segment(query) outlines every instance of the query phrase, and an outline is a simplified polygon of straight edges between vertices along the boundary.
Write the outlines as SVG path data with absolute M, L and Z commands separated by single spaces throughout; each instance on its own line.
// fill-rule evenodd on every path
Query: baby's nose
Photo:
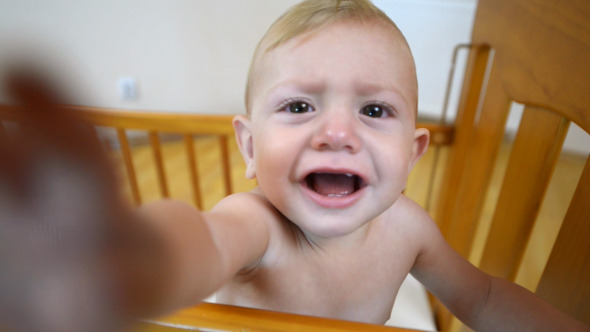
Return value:
M 357 153 L 361 146 L 361 141 L 357 131 L 355 118 L 351 115 L 342 114 L 345 112 L 341 112 L 329 116 L 329 114 L 321 114 L 323 115 L 319 122 L 318 126 L 312 140 L 312 147 L 317 150 L 347 150 L 352 153 Z

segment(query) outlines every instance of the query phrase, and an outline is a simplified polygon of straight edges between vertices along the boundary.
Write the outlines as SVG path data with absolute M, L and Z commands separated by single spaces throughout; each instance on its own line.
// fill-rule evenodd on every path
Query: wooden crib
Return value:
M 449 243 L 461 254 L 490 274 L 514 280 L 523 257 L 555 166 L 570 122 L 575 123 L 586 132 L 590 132 L 590 3 L 584 0 L 567 1 L 546 0 L 480 0 L 478 6 L 457 118 L 452 125 L 419 123 L 431 130 L 435 149 L 446 145 L 447 160 L 438 169 L 445 170 L 438 188 L 432 196 L 436 205 L 432 213 Z M 235 184 L 243 175 L 243 166 L 234 142 L 231 116 L 137 112 L 88 108 L 78 108 L 94 125 L 113 128 L 111 134 L 98 133 L 120 164 L 128 197 L 137 204 L 159 197 L 176 197 L 169 183 L 178 171 L 167 166 L 163 146 L 176 143 L 185 157 L 186 186 L 192 190 L 179 195 L 204 210 L 211 207 L 204 200 L 213 190 L 204 187 L 204 177 L 211 177 L 208 172 L 200 174 L 198 146 L 203 140 L 221 152 L 216 154 L 220 191 L 219 198 L 236 191 L 249 190 L 255 183 Z M 585 163 L 554 244 L 545 244 L 553 249 L 536 288 L 537 294 L 567 313 L 590 325 L 590 173 L 590 163 L 585 155 Z M 142 322 L 141 331 L 195 330 L 199 328 L 221 330 L 363 330 L 380 330 L 384 327 L 306 317 L 212 304 L 205 304 L 153 322 Z M 505 126 L 511 100 L 525 105 L 524 113 L 513 143 L 501 185 L 490 211 L 485 211 L 497 157 L 506 136 Z M 141 191 L 145 181 L 138 175 L 137 142 L 145 142 L 153 159 L 157 197 L 148 197 Z M 443 306 L 433 300 L 440 329 L 446 331 L 458 326 Z M 1 106 L 0 119 L 17 120 L 10 106 Z M 482 238 L 483 245 L 472 240 L 482 227 L 490 229 Z M 473 254 L 474 247 L 483 248 L 480 258 Z M 490 225 L 482 223 L 483 215 L 490 215 Z M 137 130 L 145 131 L 144 136 L 128 133 Z M 0 125 L 0 135 L 6 134 Z
M 550 182 L 556 165 L 570 123 L 574 123 L 584 131 L 587 139 L 590 132 L 590 12 L 590 1 L 525 0 L 479 0 L 468 60 L 455 127 L 455 137 L 442 183 L 435 217 L 448 242 L 465 257 L 471 257 L 475 264 L 487 273 L 512 280 L 517 276 Z M 574 186 L 575 191 L 564 204 L 567 208 L 565 216 L 556 221 L 559 234 L 551 238 L 557 241 L 546 240 L 544 246 L 553 249 L 538 278 L 538 285 L 528 285 L 539 296 L 581 321 L 590 324 L 590 182 L 590 163 L 587 153 L 583 158 L 585 165 Z M 505 126 L 512 101 L 524 104 L 524 110 L 498 190 L 494 192 L 489 190 L 499 150 L 505 137 Z M 472 240 L 481 227 L 483 215 L 490 215 L 488 236 L 483 238 L 482 252 L 475 259 L 471 252 L 478 244 Z M 450 314 L 438 304 L 441 330 L 447 330 L 451 321 Z M 495 204 L 486 205 L 492 196 Z

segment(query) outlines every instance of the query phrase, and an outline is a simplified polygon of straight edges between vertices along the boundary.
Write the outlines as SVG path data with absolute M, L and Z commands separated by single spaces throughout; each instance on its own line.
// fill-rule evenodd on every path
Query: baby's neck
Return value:
M 372 226 L 375 220 L 372 220 L 351 233 L 342 236 L 326 237 L 319 236 L 310 232 L 307 232 L 298 227 L 295 223 L 292 223 L 293 227 L 297 229 L 297 234 L 300 238 L 302 243 L 314 251 L 326 253 L 340 253 L 355 252 L 364 247 L 365 246 L 370 235 Z

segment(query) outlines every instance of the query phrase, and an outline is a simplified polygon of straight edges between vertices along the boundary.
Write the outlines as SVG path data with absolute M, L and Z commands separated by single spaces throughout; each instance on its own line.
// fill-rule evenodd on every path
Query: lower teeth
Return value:
M 329 194 L 326 196 L 330 197 L 334 197 L 338 198 L 348 196 L 348 193 L 344 193 L 346 194 Z

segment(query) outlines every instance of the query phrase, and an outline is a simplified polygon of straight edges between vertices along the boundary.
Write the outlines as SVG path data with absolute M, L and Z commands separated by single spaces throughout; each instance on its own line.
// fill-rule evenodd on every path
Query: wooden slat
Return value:
M 589 156 L 569 208 L 537 289 L 536 293 L 550 303 L 581 321 L 590 325 L 590 186 L 590 158 Z
M 221 153 L 222 175 L 224 180 L 225 194 L 226 196 L 232 194 L 233 190 L 231 180 L 230 164 L 229 153 L 229 149 L 228 136 L 224 135 L 219 136 L 219 141 Z
M 463 256 L 468 257 L 472 245 L 473 239 L 491 176 L 495 161 L 504 133 L 505 124 L 509 111 L 510 101 L 503 88 L 498 72 L 492 67 L 480 115 L 474 118 L 474 124 L 463 124 L 467 126 L 475 127 L 470 139 L 465 137 L 467 141 L 460 144 L 456 149 L 468 149 L 459 153 L 466 154 L 463 161 L 464 167 L 457 166 L 457 170 L 461 173 L 456 183 L 444 188 L 452 190 L 452 186 L 457 186 L 457 197 L 449 218 L 445 235 L 449 244 Z
M 463 84 L 462 96 L 459 104 L 458 113 L 455 124 L 455 131 L 454 139 L 456 143 L 461 143 L 470 142 L 474 127 L 473 124 L 479 103 L 480 92 L 485 84 L 484 80 L 490 52 L 489 48 L 485 47 L 473 47 L 469 53 L 469 59 Z M 455 203 L 456 192 L 462 175 L 459 168 L 465 161 L 467 157 L 467 149 L 459 149 L 453 148 L 450 152 L 445 174 L 442 183 L 442 188 L 445 188 L 445 195 L 440 195 L 435 218 L 443 233 L 446 234 L 448 229 L 451 217 L 451 212 Z
M 279 331 L 292 332 L 307 331 L 313 332 L 336 331 L 415 331 L 406 329 L 386 326 L 308 316 L 226 305 L 209 303 L 202 303 L 200 305 L 182 310 L 170 316 L 155 320 L 145 322 L 134 331 L 166 331 L 166 329 L 150 329 L 154 326 L 161 327 L 168 326 L 173 328 L 168 331 L 186 330 L 227 331 Z
M 511 280 L 514 280 L 542 201 L 552 173 L 558 159 L 569 126 L 569 122 L 561 116 L 552 112 L 532 107 L 525 107 L 520 127 L 515 140 L 489 234 L 480 265 L 481 269 L 490 274 Z
M 183 140 L 184 140 L 185 148 L 187 155 L 188 169 L 191 182 L 192 191 L 193 195 L 193 200 L 198 209 L 202 210 L 203 207 L 200 195 L 200 184 L 197 166 L 197 157 L 194 150 L 194 146 L 193 139 L 192 135 L 184 135 Z
M 149 134 L 150 143 L 153 154 L 155 166 L 156 166 L 156 172 L 158 180 L 159 187 L 161 195 L 166 198 L 169 197 L 169 193 L 167 184 L 166 177 L 162 155 L 161 148 L 160 140 L 158 135 L 155 131 L 150 131 Z
M 479 77 L 468 79 L 476 86 L 468 88 L 470 97 L 465 99 L 460 109 L 460 120 L 454 125 L 457 130 L 451 157 L 448 162 L 436 216 L 440 216 L 439 225 L 449 244 L 465 258 L 469 256 L 488 186 L 490 181 L 495 159 L 503 137 L 505 124 L 509 112 L 510 100 L 506 94 L 499 76 L 499 72 L 492 65 L 487 82 L 475 80 L 484 79 L 490 54 L 488 49 L 484 47 L 475 47 L 474 63 L 481 68 L 470 69 Z M 440 302 L 435 301 L 435 309 L 437 313 L 437 322 L 442 331 L 447 331 L 451 324 L 453 317 L 448 310 Z M 483 97 L 477 87 L 486 91 Z M 482 97 L 484 102 L 479 105 Z M 444 198 L 448 195 L 453 199 Z
M 145 130 L 147 131 L 156 130 L 160 132 L 183 134 L 195 133 L 216 135 L 218 134 L 233 135 L 232 115 L 187 114 L 181 113 L 172 113 L 140 111 L 130 111 L 77 106 L 68 106 L 69 108 L 78 112 L 84 112 L 84 117 L 95 125 L 113 127 L 123 127 L 129 129 Z
M 134 201 L 136 205 L 141 205 L 141 198 L 133 163 L 131 152 L 128 140 L 124 129 L 120 128 L 116 128 L 117 136 L 127 174 L 128 181 Z
M 70 105 L 66 105 L 65 108 L 73 112 L 74 115 L 80 115 L 89 122 L 97 126 L 120 128 L 125 128 L 128 130 L 134 130 L 155 131 L 180 134 L 184 134 L 197 133 L 209 135 L 234 135 L 232 123 L 233 115 L 192 114 L 164 112 L 134 111 L 119 109 L 111 109 Z M 19 112 L 17 112 L 18 105 L 0 104 L 0 118 L 8 120 L 19 120 Z
M 469 155 L 467 147 L 471 142 L 476 114 L 480 103 L 481 92 L 486 84 L 485 80 L 490 54 L 490 47 L 479 45 L 472 47 L 468 55 L 468 61 L 462 87 L 462 91 L 455 123 L 454 144 L 464 146 L 460 148 L 455 147 L 451 149 L 441 184 L 442 192 L 437 199 L 438 203 L 435 212 L 435 219 L 444 235 L 447 236 L 451 225 L 452 213 L 457 202 L 457 196 L 459 189 L 459 185 L 463 176 L 462 167 Z M 437 324 L 441 330 L 445 331 L 450 325 L 453 316 L 444 305 L 437 300 L 433 298 L 433 306 L 436 313 Z

